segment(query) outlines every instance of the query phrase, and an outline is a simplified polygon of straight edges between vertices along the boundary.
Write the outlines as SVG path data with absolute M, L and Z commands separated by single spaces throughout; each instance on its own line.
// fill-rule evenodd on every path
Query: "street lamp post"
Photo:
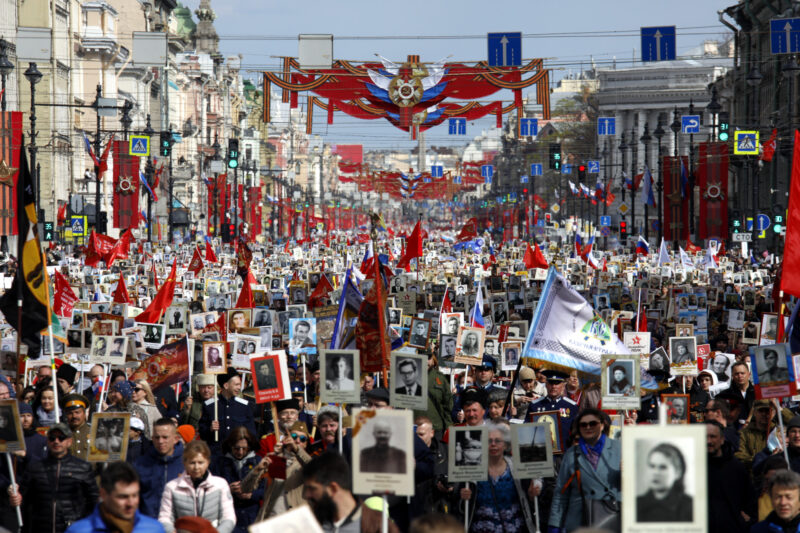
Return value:
M 695 193 L 694 194 L 695 186 L 694 151 L 693 133 L 689 133 L 689 138 L 689 200 L 689 234 L 696 239 L 695 230 L 695 205 L 694 201 Z M 694 115 L 695 111 L 692 99 L 690 102 L 688 113 L 690 115 Z
M 0 83 L 1 81 L 0 90 L 0 111 L 5 112 L 6 110 L 6 94 L 5 96 L 6 82 L 7 78 L 14 69 L 14 64 L 8 59 L 7 52 L 7 41 L 0 38 Z
M 102 88 L 100 84 L 97 84 L 96 89 L 96 99 L 95 103 L 96 115 L 96 134 L 94 144 L 94 150 L 98 162 L 100 157 L 100 130 L 101 126 L 100 103 Z M 100 167 L 99 164 L 94 167 L 95 171 L 96 188 L 95 195 L 95 228 L 99 233 L 100 209 L 100 184 L 101 176 Z
M 148 242 L 152 242 L 152 234 L 151 230 L 152 226 L 152 195 L 148 193 L 147 196 L 147 234 Z M 153 178 L 155 170 L 152 161 L 152 156 L 148 154 L 145 170 L 145 174 L 148 186 L 152 189 L 153 187 Z M 152 146 L 152 138 L 155 133 L 151 125 L 151 119 L 150 114 L 147 114 L 146 119 L 146 126 L 144 132 L 149 139 Z
M 632 128 L 630 138 L 631 142 L 630 147 L 631 151 L 630 156 L 630 169 L 631 189 L 630 193 L 631 213 L 631 222 L 630 226 L 632 232 L 636 232 L 638 237 L 638 231 L 636 225 L 635 211 L 636 201 L 636 181 L 635 177 L 636 173 L 637 151 L 636 132 L 635 128 Z
M 30 84 L 31 96 L 30 129 L 30 144 L 29 148 L 30 158 L 30 168 L 36 172 L 35 185 L 36 183 L 36 200 L 37 210 L 40 204 L 40 178 L 39 174 L 36 170 L 36 158 L 37 154 L 36 139 L 37 134 L 36 127 L 35 100 L 35 87 L 41 80 L 43 76 L 41 72 L 37 69 L 37 64 L 34 62 L 30 62 L 29 67 L 24 74 Z M 41 214 L 37 211 L 37 215 Z
M 676 105 L 673 114 L 673 122 L 670 124 L 670 128 L 673 132 L 674 138 L 674 161 L 671 167 L 671 176 L 672 194 L 673 198 L 681 197 L 680 189 L 683 183 L 678 183 L 681 179 L 679 166 L 683 163 L 679 160 L 678 135 L 681 129 L 680 114 Z M 681 215 L 682 207 L 682 203 L 676 206 L 671 201 L 670 208 L 673 215 L 672 227 L 674 230 L 673 235 L 673 250 L 677 253 L 680 237 L 680 230 L 682 230 L 682 219 Z
M 652 135 L 657 139 L 658 173 L 658 180 L 656 186 L 658 193 L 658 224 L 659 246 L 661 241 L 663 238 L 663 157 L 662 138 L 666 135 L 666 131 L 664 130 L 661 115 L 659 115 L 657 126 Z
M 219 183 L 218 175 L 215 171 L 213 186 L 213 200 L 214 214 L 213 231 L 215 236 L 220 235 L 221 233 L 221 229 L 219 225 L 218 200 L 218 181 Z M 218 141 L 218 134 L 215 133 L 215 140 L 212 146 L 214 151 L 213 160 L 218 162 L 221 158 L 220 153 L 221 147 Z
M 621 184 L 621 200 L 623 204 L 625 201 L 625 177 L 626 151 L 628 147 L 625 140 L 625 135 L 624 130 L 620 137 L 620 143 L 618 147 L 620 154 L 620 163 L 622 183 Z M 620 219 L 624 221 L 624 215 L 622 215 Z M 627 244 L 623 243 L 623 247 Z
M 643 133 L 639 140 L 643 144 L 644 148 L 643 158 L 645 167 L 644 171 L 643 180 L 648 180 L 652 179 L 649 170 L 649 143 L 651 142 L 652 138 L 649 133 L 649 126 L 646 121 L 644 125 Z M 644 238 L 649 240 L 649 198 L 645 198 L 644 215 Z M 648 191 L 652 190 L 652 184 L 648 184 Z
M 753 220 L 752 233 L 752 243 L 754 251 L 759 232 L 757 220 L 759 207 L 758 186 L 760 165 L 754 169 L 755 164 L 752 158 L 748 158 L 748 164 L 750 177 L 752 185 L 752 206 L 751 215 Z M 759 100 L 758 96 L 759 88 L 764 76 L 761 74 L 757 62 L 747 75 L 746 80 L 747 85 L 751 87 L 751 92 L 753 104 L 753 113 L 752 124 L 760 124 L 759 109 Z

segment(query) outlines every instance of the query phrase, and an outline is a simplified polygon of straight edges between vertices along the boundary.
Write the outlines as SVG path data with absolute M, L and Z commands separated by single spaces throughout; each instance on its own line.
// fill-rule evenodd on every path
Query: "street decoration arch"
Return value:
M 544 120 L 550 119 L 549 88 L 549 71 L 543 67 L 543 59 L 533 59 L 521 67 L 491 67 L 485 60 L 471 65 L 441 61 L 431 64 L 422 63 L 418 55 L 410 55 L 404 63 L 396 63 L 381 57 L 379 62 L 366 62 L 359 64 L 344 60 L 336 60 L 329 69 L 303 69 L 294 57 L 283 57 L 282 73 L 263 72 L 264 89 L 263 93 L 262 120 L 269 123 L 271 83 L 282 89 L 282 101 L 292 108 L 298 107 L 299 92 L 308 92 L 306 132 L 311 134 L 314 106 L 327 112 L 327 123 L 332 124 L 335 110 L 357 118 L 369 120 L 384 119 L 415 138 L 418 133 L 440 124 L 450 118 L 465 118 L 470 121 L 495 113 L 498 127 L 502 127 L 502 116 L 516 110 L 518 118 L 522 118 L 523 104 L 522 89 L 536 85 L 537 103 L 542 106 L 542 115 Z M 513 102 L 504 106 L 501 100 L 481 102 L 502 89 L 512 90 L 514 97 Z

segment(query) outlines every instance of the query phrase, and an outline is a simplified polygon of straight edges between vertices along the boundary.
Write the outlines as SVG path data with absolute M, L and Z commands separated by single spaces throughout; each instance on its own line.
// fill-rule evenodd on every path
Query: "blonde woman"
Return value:
M 211 451 L 205 442 L 195 440 L 186 445 L 183 455 L 184 472 L 166 485 L 162 498 L 158 519 L 166 533 L 172 533 L 176 530 L 175 521 L 184 516 L 199 516 L 209 521 L 219 533 L 232 533 L 236 522 L 236 516 L 231 492 L 228 483 L 224 478 L 212 475 L 208 471 L 211 460 Z
M 155 404 L 155 398 L 149 385 L 144 379 L 139 379 L 134 382 L 133 395 L 133 401 L 145 411 L 150 427 L 150 434 L 153 435 L 153 428 L 155 421 L 163 417 Z

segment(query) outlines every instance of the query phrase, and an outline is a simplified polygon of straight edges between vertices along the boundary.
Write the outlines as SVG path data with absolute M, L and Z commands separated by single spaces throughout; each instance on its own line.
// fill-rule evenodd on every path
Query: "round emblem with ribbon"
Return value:
M 132 178 L 129 176 L 121 176 L 117 188 L 119 193 L 124 194 L 133 194 L 133 187 Z

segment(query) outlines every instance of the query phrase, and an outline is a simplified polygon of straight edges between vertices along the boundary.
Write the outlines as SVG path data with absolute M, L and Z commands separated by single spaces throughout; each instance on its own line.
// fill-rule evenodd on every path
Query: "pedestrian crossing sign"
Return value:
M 150 155 L 150 139 L 148 136 L 132 135 L 129 140 L 129 155 L 147 157 Z
M 759 131 L 736 131 L 734 134 L 734 155 L 759 155 Z

